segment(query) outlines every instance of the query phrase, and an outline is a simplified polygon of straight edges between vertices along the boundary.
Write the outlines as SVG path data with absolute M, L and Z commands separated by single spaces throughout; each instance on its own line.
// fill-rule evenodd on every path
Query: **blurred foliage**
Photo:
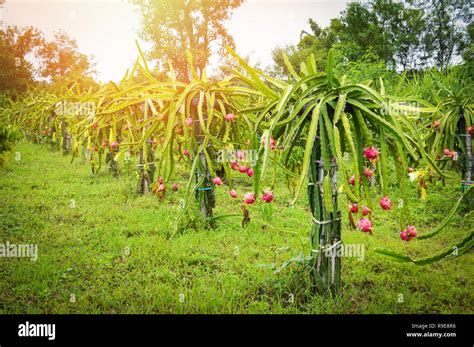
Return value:
M 8 153 L 12 151 L 15 144 L 17 142 L 21 139 L 22 135 L 18 127 L 4 124 L 5 123 L 0 123 L 0 167 L 4 165 L 4 164 L 8 158 Z

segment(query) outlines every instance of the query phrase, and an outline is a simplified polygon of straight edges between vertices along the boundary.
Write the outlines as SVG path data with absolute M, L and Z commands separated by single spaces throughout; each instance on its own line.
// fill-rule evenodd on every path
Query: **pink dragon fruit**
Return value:
M 212 180 L 214 184 L 219 186 L 222 185 L 222 181 L 220 177 L 214 177 Z
M 266 191 L 261 197 L 262 201 L 266 203 L 269 203 L 273 201 L 273 193 L 270 191 Z
M 417 231 L 415 227 L 411 225 L 408 225 L 406 229 L 406 231 L 407 231 L 410 238 L 413 238 L 417 236 Z
M 185 122 L 187 126 L 187 127 L 191 127 L 193 123 L 193 121 L 191 117 L 187 117 L 185 121 Z
M 349 211 L 352 213 L 358 213 L 358 205 L 356 203 L 352 203 L 349 208 Z
M 365 216 L 371 213 L 371 210 L 366 206 L 362 206 L 362 215 Z
M 384 196 L 380 201 L 380 205 L 382 209 L 386 210 L 390 210 L 392 206 L 392 203 L 389 197 L 388 196 Z
M 239 170 L 239 163 L 238 165 L 237 161 L 233 161 L 232 163 L 231 161 L 231 169 L 234 170 Z
M 403 241 L 407 241 L 409 240 L 409 236 L 407 231 L 405 230 L 401 232 L 400 233 L 400 237 Z
M 369 219 L 363 218 L 358 221 L 358 227 L 361 231 L 366 232 L 371 232 L 372 230 L 372 224 L 370 220 Z
M 374 174 L 372 170 L 368 168 L 365 168 L 364 170 L 364 174 L 367 179 L 370 179 Z
M 112 142 L 110 145 L 111 149 L 116 149 L 119 145 L 120 144 L 116 141 Z
M 378 154 L 378 150 L 374 147 L 371 147 L 364 149 L 364 156 L 369 160 L 377 160 Z
M 353 185 L 354 187 L 355 183 L 355 175 L 352 175 L 349 180 L 350 185 Z M 360 176 L 359 177 L 359 182 L 361 185 L 362 181 L 362 180 Z
M 247 173 L 248 169 L 245 165 L 243 165 L 239 167 L 239 172 L 242 173 Z
M 225 121 L 230 122 L 234 122 L 236 117 L 234 114 L 230 113 L 228 115 L 227 113 L 224 117 Z
M 254 193 L 248 193 L 244 195 L 243 202 L 245 204 L 252 204 L 256 201 Z

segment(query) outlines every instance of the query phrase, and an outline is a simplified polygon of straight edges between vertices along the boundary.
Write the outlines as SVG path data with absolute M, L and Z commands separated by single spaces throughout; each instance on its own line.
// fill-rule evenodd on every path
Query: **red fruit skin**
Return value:
M 390 210 L 392 206 L 392 203 L 390 199 L 386 196 L 384 196 L 380 201 L 380 206 L 385 210 Z
M 253 177 L 254 173 L 254 170 L 252 168 L 248 168 L 247 173 L 247 174 L 249 177 Z
M 451 152 L 449 149 L 445 148 L 443 151 L 443 154 L 446 156 L 450 156 Z
M 415 227 L 410 225 L 408 226 L 407 226 L 406 230 L 408 234 L 409 238 L 415 238 L 417 235 L 417 231 Z
M 188 150 L 186 149 L 184 150 L 183 151 L 183 155 L 187 157 L 191 156 L 190 155 Z
M 365 168 L 364 171 L 364 175 L 365 175 L 367 179 L 369 179 L 374 175 L 372 170 L 371 170 L 367 168 Z
M 235 190 L 231 190 L 229 193 L 230 197 L 235 198 L 238 196 L 237 192 Z
M 239 172 L 242 173 L 247 173 L 248 169 L 246 166 L 243 165 L 239 167 Z
M 233 114 L 228 114 L 224 116 L 225 121 L 230 122 L 234 122 L 235 120 L 235 115 Z
M 214 177 L 212 180 L 214 184 L 219 186 L 222 185 L 222 181 L 220 177 Z
M 365 216 L 371 213 L 371 211 L 368 207 L 364 206 L 362 206 L 362 215 Z
M 239 170 L 239 164 L 235 161 L 231 163 L 231 169 L 234 170 Z
M 470 126 L 468 127 L 467 127 L 466 131 L 469 135 L 473 135 L 474 133 L 474 126 Z
M 407 231 L 405 230 L 400 233 L 400 238 L 404 241 L 409 241 L 409 236 Z
M 270 147 L 273 151 L 276 147 L 276 140 L 272 138 L 270 138 Z
M 364 149 L 364 156 L 369 160 L 377 160 L 378 155 L 378 151 L 375 147 L 372 147 Z
M 268 191 L 264 193 L 261 197 L 262 201 L 266 203 L 269 203 L 273 201 L 273 193 L 270 191 Z
M 358 213 L 358 205 L 355 203 L 354 203 L 350 205 L 349 210 L 352 213 Z
M 355 176 L 354 175 L 350 177 L 349 181 L 350 185 L 355 185 Z
M 180 186 L 176 183 L 175 182 L 172 186 L 172 190 L 174 191 L 178 191 L 179 187 Z
M 273 151 L 276 147 L 276 140 L 274 138 L 270 138 L 270 147 Z M 266 137 L 262 137 L 261 141 L 262 145 L 264 145 L 266 140 Z
M 350 185 L 353 185 L 354 187 L 355 183 L 355 175 L 353 175 L 349 180 Z M 359 183 L 362 183 L 362 179 L 363 178 L 359 177 Z
M 370 221 L 370 220 L 363 218 L 358 221 L 358 226 L 361 231 L 366 232 L 371 232 L 372 230 L 372 224 Z
M 253 204 L 255 201 L 255 195 L 252 193 L 248 193 L 244 195 L 243 203 L 246 204 Z

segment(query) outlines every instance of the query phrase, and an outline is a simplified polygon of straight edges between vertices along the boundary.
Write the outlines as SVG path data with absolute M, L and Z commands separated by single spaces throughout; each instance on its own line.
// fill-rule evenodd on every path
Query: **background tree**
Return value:
M 234 47 L 234 42 L 223 23 L 230 18 L 232 10 L 240 6 L 243 0 L 169 0 L 157 1 L 135 0 L 135 3 L 140 4 L 139 9 L 142 19 L 142 28 L 141 35 L 143 39 L 152 43 L 152 47 L 148 54 L 148 58 L 157 62 L 161 71 L 170 59 L 180 79 L 188 82 L 191 74 L 191 65 L 185 51 L 189 50 L 193 57 L 193 67 L 202 72 L 207 65 L 212 54 L 217 52 L 222 57 L 226 55 L 225 46 Z
M 65 86 L 69 88 L 74 82 L 86 90 L 90 86 L 95 86 L 96 84 L 92 77 L 94 73 L 92 64 L 88 56 L 78 51 L 77 42 L 62 31 L 59 31 L 54 34 L 54 38 L 51 42 L 44 41 L 38 51 L 40 59 L 40 66 L 39 71 L 40 77 L 45 79 L 53 85 L 57 87 Z
M 34 68 L 32 64 L 27 59 L 27 55 L 34 54 L 38 47 L 42 41 L 42 34 L 38 30 L 31 27 L 23 28 L 19 28 L 15 26 L 9 26 L 5 29 L 0 31 L 0 92 L 9 94 L 13 94 L 26 91 L 28 84 L 33 80 Z
M 466 72 L 472 82 L 474 75 L 474 23 L 470 23 L 467 29 L 468 35 L 469 38 L 465 48 L 464 47 L 463 56 L 464 64 Z
M 363 60 L 368 51 L 378 57 L 390 70 L 418 70 L 434 66 L 443 69 L 463 58 L 468 61 L 469 41 L 468 27 L 471 21 L 470 2 L 466 0 L 449 1 L 445 0 L 409 0 L 399 1 L 372 0 L 365 2 L 350 2 L 339 18 L 333 19 L 328 27 L 320 28 L 317 23 L 310 19 L 310 32 L 303 31 L 297 44 L 277 48 L 273 51 L 274 75 L 289 75 L 283 56 L 287 55 L 289 61 L 299 74 L 299 67 L 311 54 L 315 55 L 317 66 L 324 66 L 328 50 L 333 46 L 339 57 L 344 57 L 349 63 Z
M 271 74 L 280 76 L 289 76 L 288 68 L 284 61 L 284 53 L 288 58 L 288 60 L 297 72 L 300 73 L 301 64 L 306 61 L 308 57 L 313 53 L 318 69 L 324 70 L 326 66 L 326 59 L 329 49 L 337 42 L 339 33 L 342 27 L 342 23 L 337 19 L 332 19 L 330 25 L 325 28 L 321 28 L 311 17 L 308 21 L 310 28 L 310 32 L 303 30 L 300 35 L 300 39 L 297 45 L 289 45 L 275 48 L 272 53 L 272 57 L 274 61 L 273 72 Z
M 89 57 L 79 52 L 76 41 L 61 31 L 55 33 L 53 41 L 47 41 L 41 31 L 32 27 L 21 28 L 14 26 L 9 26 L 4 30 L 0 30 L 0 92 L 11 95 L 24 92 L 31 86 L 40 85 L 44 87 L 54 88 L 69 87 L 74 83 L 85 89 L 97 85 L 93 78 L 92 64 Z
M 344 51 L 347 58 L 352 61 L 359 59 L 369 48 L 374 49 L 378 56 L 391 68 L 415 68 L 420 54 L 421 44 L 419 36 L 425 29 L 426 24 L 423 19 L 423 11 L 417 8 L 410 7 L 407 3 L 378 0 L 361 3 L 359 2 L 350 3 L 341 16 L 342 28 L 340 33 L 338 49 Z
M 441 69 L 445 69 L 457 59 L 462 52 L 466 45 L 469 37 L 467 27 L 472 22 L 472 17 L 471 10 L 472 2 L 465 0 L 412 0 L 413 4 L 424 11 L 426 23 L 425 30 L 422 34 L 423 47 L 428 63 L 434 64 Z

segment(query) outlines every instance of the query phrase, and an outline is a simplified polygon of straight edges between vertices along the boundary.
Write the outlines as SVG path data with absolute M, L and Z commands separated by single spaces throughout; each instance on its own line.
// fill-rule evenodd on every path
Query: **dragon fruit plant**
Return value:
M 5 123 L 0 122 L 0 167 L 2 167 L 5 163 L 8 158 L 9 153 L 12 151 L 14 146 L 22 137 L 21 131 L 15 126 L 9 125 L 3 124 Z
M 259 192 L 259 187 L 265 176 L 271 151 L 270 137 L 282 144 L 285 153 L 282 157 L 283 165 L 293 146 L 305 138 L 304 156 L 300 172 L 299 182 L 290 205 L 296 202 L 302 190 L 306 185 L 312 218 L 310 267 L 315 291 L 319 293 L 337 292 L 341 284 L 341 259 L 333 251 L 329 256 L 325 250 L 331 248 L 339 249 L 342 245 L 341 232 L 342 216 L 339 206 L 338 194 L 345 194 L 351 203 L 351 216 L 363 215 L 353 225 L 366 234 L 377 233 L 377 224 L 373 217 L 378 213 L 392 213 L 392 203 L 388 191 L 389 180 L 388 163 L 392 158 L 397 170 L 397 178 L 404 204 L 400 218 L 400 231 L 406 228 L 405 222 L 411 220 L 408 212 L 404 187 L 407 169 L 407 158 L 419 161 L 421 157 L 433 171 L 442 174 L 433 159 L 428 156 L 418 138 L 404 132 L 396 113 L 386 112 L 403 106 L 395 104 L 388 107 L 389 98 L 381 91 L 374 90 L 369 83 L 352 83 L 343 76 L 337 79 L 334 72 L 333 53 L 329 53 L 326 73 L 317 73 L 314 57 L 310 56 L 300 69 L 302 75 L 298 75 L 286 58 L 286 64 L 293 78 L 289 83 L 277 80 L 250 66 L 229 48 L 230 53 L 239 61 L 247 75 L 235 71 L 242 81 L 261 93 L 255 99 L 253 108 L 247 111 L 267 140 L 260 148 L 262 154 L 255 168 L 254 184 L 255 192 Z M 344 150 L 349 152 L 354 159 L 350 167 L 343 159 Z M 380 189 L 380 193 L 371 183 L 374 178 Z M 374 200 L 379 200 L 380 208 L 376 206 Z M 360 210 L 356 204 L 364 205 Z
M 253 130 L 249 128 L 250 121 L 238 113 L 239 108 L 247 102 L 249 94 L 255 94 L 255 91 L 236 85 L 231 77 L 219 82 L 215 82 L 207 79 L 205 71 L 199 72 L 192 68 L 193 79 L 189 83 L 177 82 L 172 65 L 170 65 L 169 80 L 164 82 L 152 81 L 149 87 L 157 97 L 160 108 L 150 106 L 152 116 L 149 121 L 149 129 L 136 140 L 136 147 L 141 145 L 152 135 L 161 139 L 156 149 L 156 170 L 165 182 L 169 181 L 175 172 L 176 165 L 185 165 L 189 171 L 189 180 L 185 188 L 185 205 L 175 224 L 175 233 L 179 221 L 188 209 L 193 197 L 197 207 L 206 225 L 212 225 L 215 202 L 215 189 L 222 189 L 225 183 L 232 191 L 233 161 L 225 155 L 230 150 L 248 149 L 246 141 Z M 142 54 L 142 71 L 149 73 L 145 60 Z M 245 174 L 250 177 L 253 175 L 253 168 L 246 168 Z M 218 153 L 225 153 L 218 161 Z M 189 56 L 190 66 L 193 66 L 191 56 Z
M 406 95 L 414 99 L 421 96 L 427 101 L 422 102 L 428 107 L 437 110 L 428 117 L 421 117 L 420 125 L 423 141 L 431 157 L 437 160 L 438 164 L 441 168 L 450 166 L 462 174 L 462 189 L 472 185 L 474 165 L 472 146 L 474 134 L 474 109 L 472 95 L 472 83 L 471 72 L 468 65 L 451 67 L 443 71 L 432 70 L 409 79 L 403 78 L 400 84 L 399 94 Z

